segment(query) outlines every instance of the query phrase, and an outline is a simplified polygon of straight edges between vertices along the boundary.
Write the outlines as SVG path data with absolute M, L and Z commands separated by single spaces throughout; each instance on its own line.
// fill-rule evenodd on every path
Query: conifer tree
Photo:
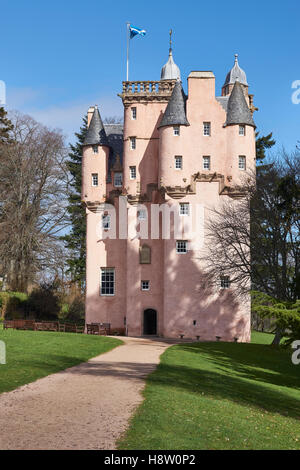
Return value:
M 7 117 L 7 113 L 3 107 L 0 107 L 0 144 L 2 144 L 9 143 L 10 139 L 10 132 L 12 131 L 13 127 L 12 123 L 11 122 Z
M 70 216 L 72 228 L 69 234 L 63 237 L 66 246 L 70 251 L 71 255 L 67 261 L 73 282 L 78 283 L 82 289 L 84 288 L 85 278 L 86 248 L 86 222 L 85 211 L 81 201 L 82 167 L 82 161 L 83 143 L 88 129 L 87 122 L 87 117 L 83 117 L 83 124 L 79 132 L 75 134 L 77 141 L 74 145 L 70 144 L 70 148 L 69 159 L 67 163 L 68 167 L 73 179 L 71 185 L 73 189 L 69 196 L 69 203 L 68 212 Z

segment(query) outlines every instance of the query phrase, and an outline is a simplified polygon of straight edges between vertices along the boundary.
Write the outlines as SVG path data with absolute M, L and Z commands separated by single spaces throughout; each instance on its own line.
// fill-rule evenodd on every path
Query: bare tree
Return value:
M 63 137 L 60 131 L 49 129 L 28 116 L 15 112 L 11 117 L 14 127 L 11 132 L 12 144 L 0 146 L 0 258 L 7 274 L 10 288 L 15 290 L 26 291 L 30 282 L 34 281 L 38 272 L 47 268 L 51 263 L 60 244 L 59 239 L 60 232 L 69 224 L 66 211 L 68 186 L 68 175 L 65 163 L 65 150 Z

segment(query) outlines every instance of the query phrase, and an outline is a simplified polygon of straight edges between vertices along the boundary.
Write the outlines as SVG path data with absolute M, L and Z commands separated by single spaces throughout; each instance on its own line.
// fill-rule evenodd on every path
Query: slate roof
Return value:
M 105 130 L 103 124 L 98 108 L 99 107 L 95 107 L 93 115 L 90 123 L 84 143 L 84 145 L 104 145 L 108 146 L 109 145 Z
M 226 112 L 227 112 L 227 111 L 229 96 L 223 96 L 219 97 L 216 97 L 216 99 L 220 104 Z
M 180 81 L 181 76 L 179 67 L 175 64 L 174 59 L 173 61 L 172 49 L 170 49 L 169 52 L 169 58 L 166 64 L 162 67 L 161 72 L 161 80 L 166 80 L 179 79 Z
M 121 165 L 123 161 L 123 123 L 118 124 L 103 124 L 106 132 L 108 143 L 110 147 L 109 159 L 108 164 L 108 174 L 107 179 L 109 183 L 111 180 L 111 170 L 117 160 L 117 154 L 120 158 Z
M 224 86 L 226 86 L 230 84 L 234 84 L 237 80 L 238 81 L 243 85 L 248 86 L 246 74 L 240 67 L 238 61 L 238 56 L 236 53 L 235 58 L 235 63 L 233 67 L 227 75 L 225 81 Z
M 243 91 L 242 86 L 239 82 L 235 82 L 233 89 L 228 101 L 227 114 L 226 126 L 239 124 L 242 125 L 247 125 L 251 126 L 256 127 L 250 110 L 248 105 Z
M 186 97 L 182 88 L 181 81 L 177 80 L 163 117 L 159 127 L 179 125 L 183 125 L 188 126 L 190 125 L 186 117 Z

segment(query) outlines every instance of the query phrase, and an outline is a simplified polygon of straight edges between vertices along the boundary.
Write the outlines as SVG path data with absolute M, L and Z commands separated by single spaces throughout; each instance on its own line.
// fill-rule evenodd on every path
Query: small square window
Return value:
M 239 156 L 239 169 L 242 170 L 246 170 L 246 157 L 244 156 Z
M 245 136 L 246 134 L 246 129 L 244 125 L 240 125 L 239 128 L 239 135 L 241 136 Z
M 178 126 L 174 126 L 173 128 L 173 132 L 174 136 L 179 136 L 180 134 L 180 127 Z
M 92 186 L 98 186 L 98 173 L 94 173 L 93 175 L 92 173 Z
M 203 169 L 206 170 L 210 170 L 210 156 L 204 156 L 203 159 Z
M 130 166 L 130 179 L 132 180 L 136 179 L 136 166 Z
M 182 156 L 175 156 L 175 169 L 180 170 L 182 169 Z
M 230 287 L 230 278 L 228 276 L 224 276 L 222 277 L 221 277 L 220 281 L 220 285 L 222 289 L 229 289 Z
M 131 116 L 132 120 L 136 120 L 137 116 L 137 109 L 136 107 L 132 107 L 131 110 Z
M 92 149 L 93 147 L 93 153 L 96 154 L 98 153 L 98 146 L 97 145 L 93 145 Z
M 211 123 L 209 122 L 203 122 L 203 135 L 206 136 L 210 136 L 211 134 Z
M 122 187 L 122 173 L 114 173 L 114 186 L 117 187 Z
M 186 254 L 188 250 L 187 243 L 187 241 L 176 241 L 176 253 L 181 254 Z
M 103 229 L 108 230 L 110 229 L 110 226 L 111 218 L 109 214 L 104 214 L 102 217 L 102 225 Z
M 135 150 L 136 148 L 136 137 L 130 137 L 130 148 L 131 150 Z
M 139 210 L 137 212 L 137 216 L 138 220 L 146 220 L 147 218 L 147 211 L 144 209 Z
M 189 203 L 180 203 L 179 208 L 179 214 L 182 216 L 188 216 L 189 214 Z
M 150 281 L 146 280 L 142 280 L 144 281 L 141 281 L 141 290 L 144 291 L 149 291 L 150 289 Z

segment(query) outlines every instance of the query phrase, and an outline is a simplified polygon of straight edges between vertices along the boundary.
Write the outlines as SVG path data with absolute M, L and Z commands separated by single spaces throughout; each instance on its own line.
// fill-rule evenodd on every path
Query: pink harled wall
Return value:
M 203 225 L 190 239 L 192 249 L 186 254 L 176 254 L 176 240 L 128 238 L 102 241 L 97 234 L 97 224 L 101 223 L 101 214 L 87 209 L 87 267 L 86 322 L 110 322 L 113 329 L 123 329 L 125 316 L 128 335 L 141 336 L 143 332 L 143 313 L 145 309 L 157 310 L 158 325 L 157 335 L 168 337 L 177 337 L 183 334 L 186 339 L 199 337 L 204 340 L 215 340 L 218 335 L 224 340 L 233 341 L 236 336 L 241 341 L 250 341 L 250 297 L 240 301 L 233 297 L 231 289 L 209 288 L 205 285 L 203 255 L 206 251 L 206 240 L 202 238 L 211 209 L 218 208 L 229 196 L 219 195 L 220 187 L 219 181 L 198 181 L 195 186 L 195 193 L 175 201 L 165 194 L 167 204 L 176 206 L 177 212 L 179 202 L 189 202 L 192 210 L 198 206 L 202 207 Z M 180 126 L 180 136 L 174 136 L 172 127 L 157 128 L 168 103 L 153 100 L 143 104 L 138 99 L 125 108 L 123 163 L 124 167 L 123 194 L 136 196 L 147 193 L 147 185 L 156 184 L 158 189 L 153 188 L 152 203 L 163 203 L 159 187 L 188 186 L 194 174 L 222 174 L 227 186 L 239 184 L 244 178 L 246 173 L 238 168 L 239 155 L 246 156 L 247 171 L 255 171 L 255 136 L 253 127 L 246 125 L 246 136 L 240 137 L 238 125 L 225 127 L 226 112 L 215 97 L 215 78 L 211 72 L 193 72 L 188 79 L 188 96 L 186 111 L 190 126 Z M 108 150 L 103 146 L 96 157 L 89 148 L 84 149 L 83 172 L 83 201 L 103 201 L 102 196 L 105 192 Z M 114 297 L 100 296 L 100 267 L 114 267 L 116 274 L 116 289 Z M 139 251 L 143 243 L 151 247 L 151 264 L 140 264 Z M 98 172 L 101 180 L 98 190 L 89 186 L 92 172 Z M 174 158 L 177 154 L 183 157 L 183 170 L 175 170 Z M 202 156 L 211 156 L 211 170 L 203 170 Z M 211 122 L 211 136 L 203 137 L 203 122 Z M 141 280 L 150 280 L 150 291 L 141 291 Z M 137 176 L 135 180 L 130 179 L 129 166 L 136 166 Z M 144 201 L 148 210 L 148 223 L 151 224 L 151 202 Z M 136 150 L 130 150 L 130 137 L 136 137 Z M 132 120 L 131 106 L 137 107 L 137 120 Z M 132 210 L 133 206 L 128 204 L 126 210 Z M 178 239 L 186 239 L 184 234 Z M 117 198 L 114 205 L 118 208 Z

